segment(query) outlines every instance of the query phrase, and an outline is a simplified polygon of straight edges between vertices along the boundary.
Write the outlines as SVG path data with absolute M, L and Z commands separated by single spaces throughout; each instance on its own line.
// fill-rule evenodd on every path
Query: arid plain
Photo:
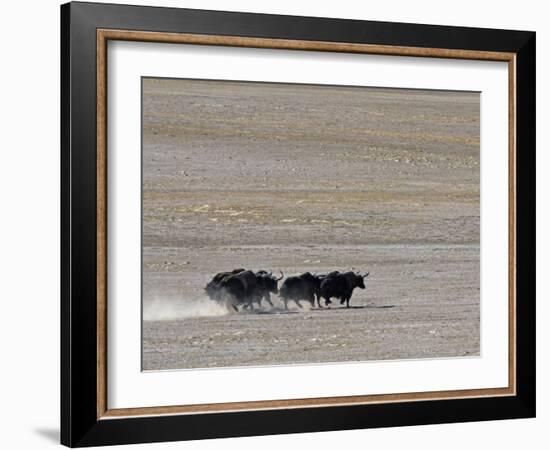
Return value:
M 422 358 L 457 357 L 480 355 L 479 246 L 480 242 L 479 163 L 479 93 L 148 78 L 143 79 L 143 179 L 142 208 L 143 230 L 143 370 Z M 231 313 L 206 297 L 203 288 L 215 273 L 239 267 L 283 271 L 285 275 L 353 269 L 370 272 L 365 290 L 355 290 L 349 310 L 335 303 L 330 310 L 292 306 L 287 312 L 275 295 L 273 309 L 266 305 L 251 312 Z

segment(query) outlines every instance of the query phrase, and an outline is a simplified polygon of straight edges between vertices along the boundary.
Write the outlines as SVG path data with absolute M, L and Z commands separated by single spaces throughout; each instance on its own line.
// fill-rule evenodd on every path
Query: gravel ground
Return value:
M 479 355 L 479 95 L 475 93 L 292 85 L 260 83 L 143 79 L 143 366 L 144 370 L 370 360 L 448 357 Z M 312 272 L 355 269 L 370 272 L 365 290 L 356 290 L 349 310 L 334 304 L 330 310 L 293 307 L 287 312 L 275 296 L 275 309 L 267 307 L 247 313 L 231 314 L 205 297 L 203 287 L 213 274 L 238 267 L 272 269 L 290 275 L 308 270 Z

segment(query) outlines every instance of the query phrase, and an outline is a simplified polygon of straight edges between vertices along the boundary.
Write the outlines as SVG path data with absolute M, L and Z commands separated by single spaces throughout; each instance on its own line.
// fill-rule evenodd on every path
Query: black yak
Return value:
M 271 300 L 270 294 L 278 294 L 278 282 L 285 276 L 281 270 L 281 276 L 277 278 L 273 276 L 272 272 L 268 272 L 264 270 L 260 270 L 255 273 L 257 281 L 258 288 L 254 299 L 260 307 L 262 300 L 266 300 L 272 308 L 274 306 Z
M 315 297 L 319 292 L 321 282 L 319 278 L 308 272 L 305 273 L 297 276 L 288 277 L 284 282 L 279 291 L 279 294 L 284 303 L 286 309 L 288 309 L 288 301 L 292 300 L 301 308 L 300 300 L 304 300 L 309 301 L 312 307 L 315 305 Z M 319 296 L 317 299 L 319 306 Z
M 354 289 L 357 287 L 361 289 L 365 289 L 364 279 L 370 274 L 368 273 L 361 275 L 360 273 L 350 272 L 340 273 L 325 279 L 321 282 L 320 289 L 320 296 L 325 299 L 325 304 L 328 305 L 331 303 L 330 299 L 335 298 L 340 299 L 340 304 L 346 303 L 346 307 L 349 308 L 349 303 Z
M 236 269 L 230 272 L 223 272 L 216 274 L 210 282 L 206 285 L 205 290 L 208 296 L 213 300 L 225 303 L 228 307 L 232 307 L 234 310 L 238 311 L 237 305 L 243 305 L 251 307 L 254 300 L 258 292 L 258 286 L 256 276 L 253 272 L 242 269 Z

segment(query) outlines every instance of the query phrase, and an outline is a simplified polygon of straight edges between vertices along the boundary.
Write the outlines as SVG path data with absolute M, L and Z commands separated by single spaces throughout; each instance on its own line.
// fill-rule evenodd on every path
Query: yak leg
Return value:
M 234 303 L 234 302 L 228 299 L 225 300 L 225 305 L 229 312 L 232 309 L 238 312 L 238 309 Z
M 294 299 L 294 301 L 298 306 L 298 307 L 302 308 L 302 306 L 299 301 L 300 300 Z
M 265 294 L 264 298 L 269 304 L 273 309 L 274 305 L 271 300 L 270 298 L 270 294 L 268 293 L 266 294 Z
M 288 310 L 288 307 L 287 302 L 288 302 L 287 298 L 283 298 L 283 299 L 285 310 Z
M 327 306 L 331 304 L 332 302 L 330 301 L 330 297 L 325 297 L 325 306 Z
M 317 304 L 319 308 L 323 308 L 322 307 L 320 300 L 322 298 L 318 295 L 316 296 L 317 302 Z
M 243 299 L 243 309 L 251 310 L 255 309 L 254 308 L 253 304 L 254 300 L 253 298 Z
M 348 296 L 346 299 L 346 308 L 349 308 L 349 304 L 351 297 L 352 296 Z

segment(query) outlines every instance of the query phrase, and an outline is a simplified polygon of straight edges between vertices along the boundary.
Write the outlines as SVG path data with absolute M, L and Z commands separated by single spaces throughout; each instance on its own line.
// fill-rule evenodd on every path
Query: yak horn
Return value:
M 275 281 L 280 281 L 284 276 L 283 272 L 281 271 L 280 270 L 281 276 L 280 278 L 276 278 Z
M 366 278 L 370 273 L 371 272 L 367 272 L 366 274 L 361 277 Z

